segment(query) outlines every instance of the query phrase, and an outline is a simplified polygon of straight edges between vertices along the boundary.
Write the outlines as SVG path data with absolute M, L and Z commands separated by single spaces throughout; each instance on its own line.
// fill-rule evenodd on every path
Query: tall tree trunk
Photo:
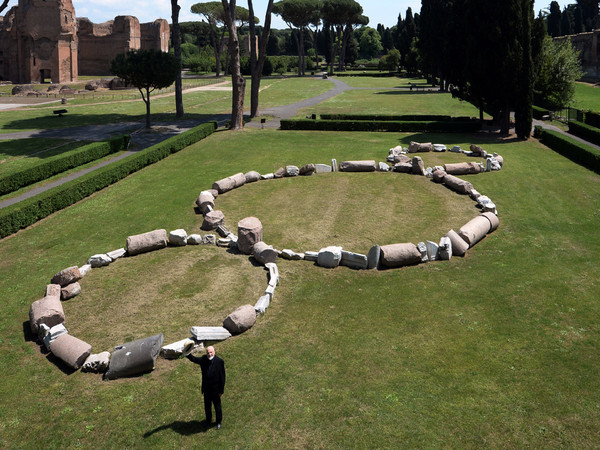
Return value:
M 301 67 L 302 69 L 301 60 L 302 56 L 301 49 L 299 34 L 298 30 L 296 30 L 292 29 L 292 35 L 295 39 L 298 51 L 298 62 L 297 75 L 300 76 L 302 75 L 302 72 Z
M 305 75 L 305 60 L 304 39 L 304 29 L 302 26 L 299 30 L 300 45 L 299 46 L 299 56 L 300 54 L 299 63 L 300 75 L 303 76 Z
M 250 41 L 251 53 L 250 57 L 251 75 L 251 119 L 260 116 L 259 107 L 259 95 L 260 85 L 264 64 L 267 56 L 266 49 L 270 32 L 271 24 L 271 17 L 274 0 L 269 0 L 267 7 L 263 29 L 260 44 L 260 49 L 256 49 L 255 26 L 255 22 L 251 19 L 249 24 L 250 34 Z M 254 12 L 252 0 L 248 0 L 249 17 L 254 18 Z
M 222 0 L 229 34 L 228 54 L 230 58 L 230 65 L 233 91 L 232 96 L 232 110 L 230 128 L 232 130 L 239 130 L 243 128 L 243 110 L 245 91 L 246 79 L 241 75 L 240 52 L 240 47 L 237 32 L 237 28 L 235 14 L 236 0 Z
M 141 94 L 141 95 L 146 107 L 146 123 L 145 128 L 149 129 L 151 128 L 150 121 L 150 92 L 149 88 L 145 88 L 146 92 L 145 96 L 143 91 L 142 88 L 138 88 Z
M 343 33 L 342 42 L 339 58 L 339 65 L 338 69 L 341 71 L 345 70 L 345 58 L 346 50 L 349 38 L 352 33 L 352 29 L 351 27 L 347 25 L 344 29 Z
M 218 38 L 217 33 L 216 27 L 216 23 L 209 22 L 209 33 L 213 48 L 216 64 L 216 77 L 219 78 L 220 76 L 220 63 L 222 43 L 222 38 Z
M 173 30 L 172 41 L 174 49 L 174 55 L 181 67 L 181 48 L 180 29 L 178 20 L 179 18 L 180 7 L 177 3 L 178 0 L 171 0 L 172 14 L 172 22 Z M 182 95 L 182 81 L 181 70 L 180 70 L 175 81 L 175 91 L 176 113 L 176 117 L 181 118 L 184 114 L 184 109 Z

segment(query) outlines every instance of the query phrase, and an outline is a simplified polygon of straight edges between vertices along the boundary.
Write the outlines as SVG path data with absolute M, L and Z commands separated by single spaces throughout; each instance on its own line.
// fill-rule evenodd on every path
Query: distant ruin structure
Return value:
M 169 23 L 162 18 L 150 23 L 140 24 L 137 18 L 130 16 L 118 16 L 113 20 L 96 25 L 87 18 L 76 18 L 72 0 L 19 0 L 18 5 L 10 9 L 4 17 L 0 18 L 0 80 L 7 80 L 17 83 L 27 83 L 44 82 L 61 83 L 77 81 L 79 75 L 110 75 L 110 62 L 118 54 L 137 49 L 154 49 L 167 52 L 170 35 Z
M 584 74 L 583 78 L 592 81 L 596 81 L 600 80 L 600 48 L 599 44 L 600 36 L 600 29 L 595 29 L 594 31 L 553 38 L 560 41 L 567 39 L 571 41 L 572 47 L 580 53 L 580 60 Z

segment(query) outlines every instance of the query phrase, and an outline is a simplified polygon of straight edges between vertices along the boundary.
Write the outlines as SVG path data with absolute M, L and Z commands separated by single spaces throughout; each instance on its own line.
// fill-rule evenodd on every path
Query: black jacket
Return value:
M 223 394 L 225 385 L 225 369 L 224 362 L 222 359 L 215 355 L 211 362 L 205 354 L 201 357 L 196 357 L 192 355 L 187 355 L 188 360 L 200 365 L 202 374 L 202 393 L 210 395 Z

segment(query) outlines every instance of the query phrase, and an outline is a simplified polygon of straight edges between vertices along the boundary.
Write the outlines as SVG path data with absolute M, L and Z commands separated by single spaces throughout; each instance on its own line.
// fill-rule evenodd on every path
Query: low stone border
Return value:
M 276 172 L 261 175 L 257 172 L 239 173 L 215 182 L 209 190 L 201 191 L 196 204 L 204 219 L 201 229 L 216 232 L 221 236 L 217 241 L 216 234 L 189 234 L 181 228 L 167 233 L 163 228 L 127 238 L 125 247 L 109 252 L 92 255 L 86 265 L 69 267 L 53 276 L 43 298 L 32 303 L 29 313 L 31 330 L 45 347 L 72 369 L 106 374 L 105 379 L 111 379 L 139 374 L 153 369 L 158 356 L 171 359 L 202 349 L 205 343 L 221 341 L 250 329 L 270 305 L 279 281 L 277 258 L 310 261 L 321 267 L 334 268 L 341 265 L 358 270 L 389 269 L 439 260 L 450 260 L 453 255 L 462 256 L 478 242 L 499 226 L 496 207 L 490 199 L 476 191 L 471 184 L 452 174 L 475 174 L 501 169 L 504 160 L 498 154 L 490 155 L 480 147 L 472 145 L 469 151 L 464 151 L 455 145 L 450 151 L 484 159 L 485 164 L 472 162 L 425 168 L 422 158 L 418 156 L 408 157 L 409 153 L 447 151 L 446 145 L 412 142 L 408 148 L 397 147 L 390 149 L 387 159 L 393 166 L 372 160 L 337 162 L 334 158 L 330 164 L 308 164 L 300 168 L 292 165 L 280 168 Z M 336 171 L 351 172 L 395 172 L 427 177 L 475 200 L 482 213 L 460 228 L 458 232 L 451 230 L 438 242 L 400 243 L 373 246 L 367 255 L 348 251 L 338 246 L 329 246 L 316 251 L 297 252 L 289 249 L 278 250 L 264 242 L 262 225 L 258 217 L 243 218 L 238 224 L 238 235 L 232 233 L 224 224 L 225 215 L 214 207 L 218 196 L 248 183 L 285 177 L 308 176 Z M 254 305 L 242 305 L 226 317 L 220 327 L 191 327 L 191 336 L 164 346 L 162 334 L 120 345 L 115 348 L 112 358 L 109 351 L 92 355 L 92 346 L 69 334 L 64 325 L 65 317 L 61 301 L 73 298 L 81 292 L 80 280 L 92 269 L 112 264 L 119 259 L 171 246 L 200 245 L 200 244 L 236 248 L 243 254 L 251 255 L 268 270 L 268 284 Z

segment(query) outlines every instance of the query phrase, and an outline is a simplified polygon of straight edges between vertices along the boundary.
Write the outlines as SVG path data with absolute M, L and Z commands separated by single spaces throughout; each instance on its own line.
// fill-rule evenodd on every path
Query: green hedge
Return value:
M 469 117 L 458 117 L 454 118 L 448 115 L 388 115 L 366 114 L 320 114 L 319 116 L 321 120 L 348 120 L 361 121 L 365 120 L 370 121 L 450 121 L 454 120 L 463 122 L 471 120 Z
M 600 151 L 588 145 L 584 144 L 557 131 L 543 129 L 541 126 L 536 126 L 534 136 L 540 139 L 542 143 L 553 150 L 591 170 L 600 173 Z
M 217 126 L 216 122 L 208 122 L 146 149 L 140 151 L 119 161 L 96 170 L 77 179 L 47 191 L 37 196 L 0 210 L 0 238 L 7 236 L 40 220 L 55 212 L 67 207 L 88 196 L 124 178 L 130 174 L 137 171 L 187 147 L 213 133 Z
M 21 188 L 46 179 L 70 169 L 98 159 L 121 150 L 127 148 L 130 137 L 129 135 L 124 135 L 105 141 L 92 143 L 45 161 L 23 170 L 0 178 L 0 196 L 17 190 Z
M 578 121 L 571 120 L 569 123 L 569 131 L 570 133 L 594 144 L 600 145 L 600 129 L 590 125 Z
M 478 120 L 458 121 L 382 121 L 331 120 L 291 119 L 289 120 L 281 120 L 281 130 L 288 130 L 338 131 L 395 132 L 472 132 L 480 130 L 480 124 Z
M 398 77 L 398 72 L 380 72 L 374 73 L 370 72 L 364 73 L 346 73 L 334 72 L 335 77 L 368 77 L 375 78 L 394 77 Z M 367 69 L 356 69 L 359 70 L 369 70 Z
M 588 110 L 584 112 L 584 122 L 588 125 L 590 125 L 597 128 L 600 128 L 600 113 Z
M 550 113 L 547 109 L 539 107 L 534 105 L 533 107 L 532 105 L 532 113 L 534 118 L 538 120 L 542 120 L 544 115 L 549 115 Z

